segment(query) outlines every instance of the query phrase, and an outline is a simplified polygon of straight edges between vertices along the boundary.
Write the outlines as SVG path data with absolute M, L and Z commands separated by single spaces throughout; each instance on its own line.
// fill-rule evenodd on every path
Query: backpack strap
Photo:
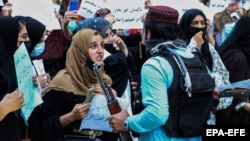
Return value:
M 186 90 L 185 90 L 188 94 L 189 97 L 193 96 L 192 95 L 192 89 L 190 77 L 186 67 L 183 60 L 182 59 L 179 54 L 178 54 L 172 49 L 176 47 L 175 46 L 172 42 L 165 42 L 158 45 L 151 50 L 151 54 L 154 56 L 160 55 L 162 54 L 166 60 L 168 55 L 169 55 L 173 58 L 182 74 L 185 83 L 184 85 L 186 88 Z

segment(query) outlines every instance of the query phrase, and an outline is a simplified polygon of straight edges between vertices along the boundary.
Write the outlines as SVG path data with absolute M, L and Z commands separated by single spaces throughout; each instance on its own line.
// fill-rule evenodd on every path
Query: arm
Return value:
M 228 22 L 229 17 L 230 19 L 230 14 L 227 10 L 226 8 L 225 10 L 224 10 L 221 12 L 215 14 L 214 17 L 213 24 L 214 22 L 213 26 L 214 24 L 214 28 L 213 32 L 214 30 L 214 36 L 213 34 L 214 38 L 223 28 L 226 22 Z
M 68 27 L 69 21 L 72 20 L 77 20 L 78 16 L 76 12 L 77 11 L 66 11 L 63 18 L 62 23 L 62 27 L 64 35 L 68 40 L 71 40 L 73 35 L 73 34 Z
M 1 6 L 1 11 L 3 16 L 12 16 L 12 4 L 8 2 L 2 7 Z
M 250 113 L 250 103 L 246 103 L 243 107 L 243 109 Z
M 128 50 L 126 44 L 124 42 L 119 36 L 115 35 L 114 34 L 113 41 L 113 42 L 115 45 L 116 46 L 123 52 L 126 57 L 128 56 Z
M 6 94 L 0 102 L 0 120 L 1 122 L 4 118 L 6 116 L 11 112 L 13 112 L 19 109 L 23 106 L 24 106 L 24 102 L 23 95 L 21 92 L 20 94 L 17 90 L 9 94 Z
M 62 91 L 58 91 L 52 90 L 45 94 L 43 98 L 44 102 L 42 105 L 42 109 L 44 117 L 44 125 L 47 130 L 45 131 L 48 137 L 51 136 L 60 136 L 64 131 L 65 130 L 71 130 L 72 127 L 79 126 L 78 124 L 80 124 L 82 118 L 83 118 L 88 114 L 89 104 L 90 103 L 84 103 L 82 102 L 86 99 L 85 98 L 84 96 L 76 95 Z
M 207 19 L 207 32 L 206 33 L 208 42 L 214 46 L 215 46 L 215 40 L 213 36 L 210 31 L 210 29 L 211 23 L 209 19 Z
M 126 130 L 123 127 L 125 120 L 128 124 L 128 127 L 132 130 L 139 133 L 146 132 L 153 130 L 160 127 L 165 123 L 168 118 L 168 96 L 166 86 L 167 84 L 167 87 L 171 85 L 173 78 L 173 72 L 172 68 L 168 62 L 163 59 L 159 59 L 153 58 L 155 59 L 149 59 L 144 65 L 142 69 L 142 86 L 141 84 L 142 92 L 142 96 L 143 104 L 145 105 L 145 109 L 140 113 L 132 116 L 128 116 L 127 112 L 124 110 L 117 114 L 110 116 L 109 119 L 111 127 L 116 131 L 122 131 Z M 160 68 L 164 65 L 164 70 Z M 148 75 L 153 74 L 155 75 Z
M 66 127 L 67 126 L 76 120 L 80 120 L 86 117 L 87 117 L 88 113 L 88 108 L 89 110 L 90 104 L 88 103 L 79 103 L 81 104 L 76 104 L 72 110 L 73 111 L 71 111 L 68 113 L 64 115 L 60 116 L 60 122 L 62 126 L 62 127 Z

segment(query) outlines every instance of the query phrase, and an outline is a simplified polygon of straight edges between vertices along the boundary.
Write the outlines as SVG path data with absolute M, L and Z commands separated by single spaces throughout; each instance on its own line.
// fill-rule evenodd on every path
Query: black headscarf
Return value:
M 44 32 L 46 29 L 45 25 L 40 22 L 37 20 L 31 17 L 19 16 L 15 16 L 16 19 L 25 21 L 28 34 L 29 37 L 31 42 L 31 48 L 27 50 L 30 54 L 31 52 L 34 48 L 40 41 L 42 37 Z
M 7 93 L 10 92 L 14 91 L 17 87 L 16 73 L 15 72 L 14 60 L 13 56 L 15 52 L 17 49 L 17 44 L 19 29 L 19 25 L 18 20 L 11 17 L 3 16 L 5 17 L 0 17 L 0 93 L 1 97 Z
M 249 27 L 250 21 L 250 17 L 248 16 L 243 16 L 236 24 L 232 32 L 229 36 L 217 50 L 218 50 L 218 52 L 222 58 L 226 58 L 231 55 L 238 50 L 242 51 L 246 56 L 249 64 L 250 64 L 250 26 Z
M 205 36 L 206 32 L 207 25 L 206 24 L 205 28 L 200 28 L 200 29 L 192 27 L 191 24 L 194 19 L 197 15 L 201 15 L 204 19 L 206 22 L 206 18 L 207 19 L 205 15 L 201 10 L 197 9 L 188 9 L 183 15 L 180 20 L 180 23 L 179 23 L 181 26 L 185 31 L 186 40 L 187 44 L 188 44 L 193 36 L 200 31 L 203 31 L 204 36 L 203 34 L 204 43 L 201 48 L 201 54 L 202 54 L 204 58 L 206 63 L 210 70 L 212 70 L 212 66 L 213 62 L 212 57 L 209 50 L 209 45 L 207 40 Z

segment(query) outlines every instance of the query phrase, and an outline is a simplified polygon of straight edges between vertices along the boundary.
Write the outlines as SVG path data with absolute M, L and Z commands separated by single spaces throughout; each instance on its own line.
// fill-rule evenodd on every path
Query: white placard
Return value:
M 142 15 L 146 13 L 146 9 L 144 9 L 144 1 L 146 0 L 125 0 L 127 1 L 121 0 L 82 0 L 81 6 L 80 7 L 78 13 L 79 14 L 86 18 L 94 17 L 95 12 L 99 9 L 102 8 L 108 8 L 110 9 L 112 14 L 114 14 L 115 18 L 115 23 L 114 23 L 112 28 L 115 29 L 125 29 L 138 28 L 142 28 L 143 24 L 142 25 L 141 19 Z
M 179 20 L 183 14 L 189 9 L 196 8 L 202 10 L 208 19 L 210 19 L 210 21 L 213 21 L 213 16 L 215 12 L 211 10 L 208 6 L 206 6 L 202 3 L 197 0 L 151 0 L 152 4 L 155 5 L 164 5 L 169 6 L 177 10 L 178 10 L 179 14 Z
M 14 5 L 12 6 L 13 14 L 11 15 L 15 16 L 20 15 L 25 16 L 29 16 L 35 19 L 36 19 L 45 25 L 46 25 L 46 29 L 52 30 L 55 29 L 61 29 L 58 19 L 55 17 L 55 13 L 54 12 L 55 8 L 53 2 L 50 0 L 10 0 L 10 4 L 11 3 Z

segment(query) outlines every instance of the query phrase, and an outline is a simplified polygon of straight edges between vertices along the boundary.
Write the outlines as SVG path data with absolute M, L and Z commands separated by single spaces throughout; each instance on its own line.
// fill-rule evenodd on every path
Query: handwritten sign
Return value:
M 78 11 L 78 14 L 86 18 L 93 18 L 96 11 L 101 8 L 107 8 L 103 6 L 107 4 L 106 3 L 100 0 L 82 0 L 81 4 Z
M 90 104 L 90 109 L 87 117 L 84 118 L 81 123 L 80 130 L 85 129 L 89 129 L 100 130 L 105 131 L 112 132 L 112 129 L 109 124 L 107 118 L 110 114 L 107 104 L 107 101 L 104 95 L 98 94 L 96 94 L 92 100 Z M 129 103 L 129 102 L 127 99 L 123 98 L 117 98 L 118 101 L 120 106 L 123 108 L 128 109 Z
M 42 103 L 43 102 L 42 99 L 33 83 L 33 70 L 31 61 L 29 55 L 25 46 L 23 42 L 20 47 L 17 50 L 14 55 L 14 57 L 16 72 L 18 87 L 19 92 L 23 92 L 24 96 L 24 107 L 21 108 L 22 115 L 26 124 L 27 126 L 28 124 L 28 119 L 30 116 L 35 107 Z
M 141 19 L 142 15 L 146 13 L 146 9 L 144 9 L 144 0 L 135 0 L 137 1 L 131 0 L 125 0 L 127 1 L 121 0 L 108 0 L 104 1 L 98 0 L 83 0 L 79 9 L 78 14 L 86 18 L 94 17 L 95 12 L 99 9 L 102 8 L 108 8 L 112 11 L 111 12 L 115 17 L 115 23 L 114 23 L 112 28 L 115 29 L 123 29 L 138 28 L 142 28 L 143 26 Z
M 12 16 L 20 15 L 25 16 L 29 16 L 36 19 L 42 23 L 46 25 L 46 29 L 52 30 L 55 29 L 61 29 L 58 19 L 55 16 L 53 2 L 50 0 L 8 0 L 13 4 L 12 8 L 13 12 Z
M 231 1 L 232 0 L 210 0 L 210 7 L 212 11 L 214 11 L 219 12 L 224 10 L 228 5 Z M 246 9 L 247 10 L 248 10 L 250 5 L 250 1 L 242 0 L 239 2 L 239 6 Z
M 169 6 L 176 9 L 177 11 L 178 9 L 179 15 L 179 20 L 183 14 L 189 9 L 196 8 L 202 10 L 205 14 L 207 18 L 211 21 L 213 20 L 213 16 L 215 12 L 211 10 L 210 9 L 208 6 L 206 6 L 202 3 L 197 0 L 151 0 L 152 4 L 155 5 L 164 5 Z
M 228 6 L 229 0 L 210 0 L 210 6 L 211 10 L 218 12 L 222 11 Z
M 4 6 L 4 5 L 3 1 L 0 1 L 0 6 Z

